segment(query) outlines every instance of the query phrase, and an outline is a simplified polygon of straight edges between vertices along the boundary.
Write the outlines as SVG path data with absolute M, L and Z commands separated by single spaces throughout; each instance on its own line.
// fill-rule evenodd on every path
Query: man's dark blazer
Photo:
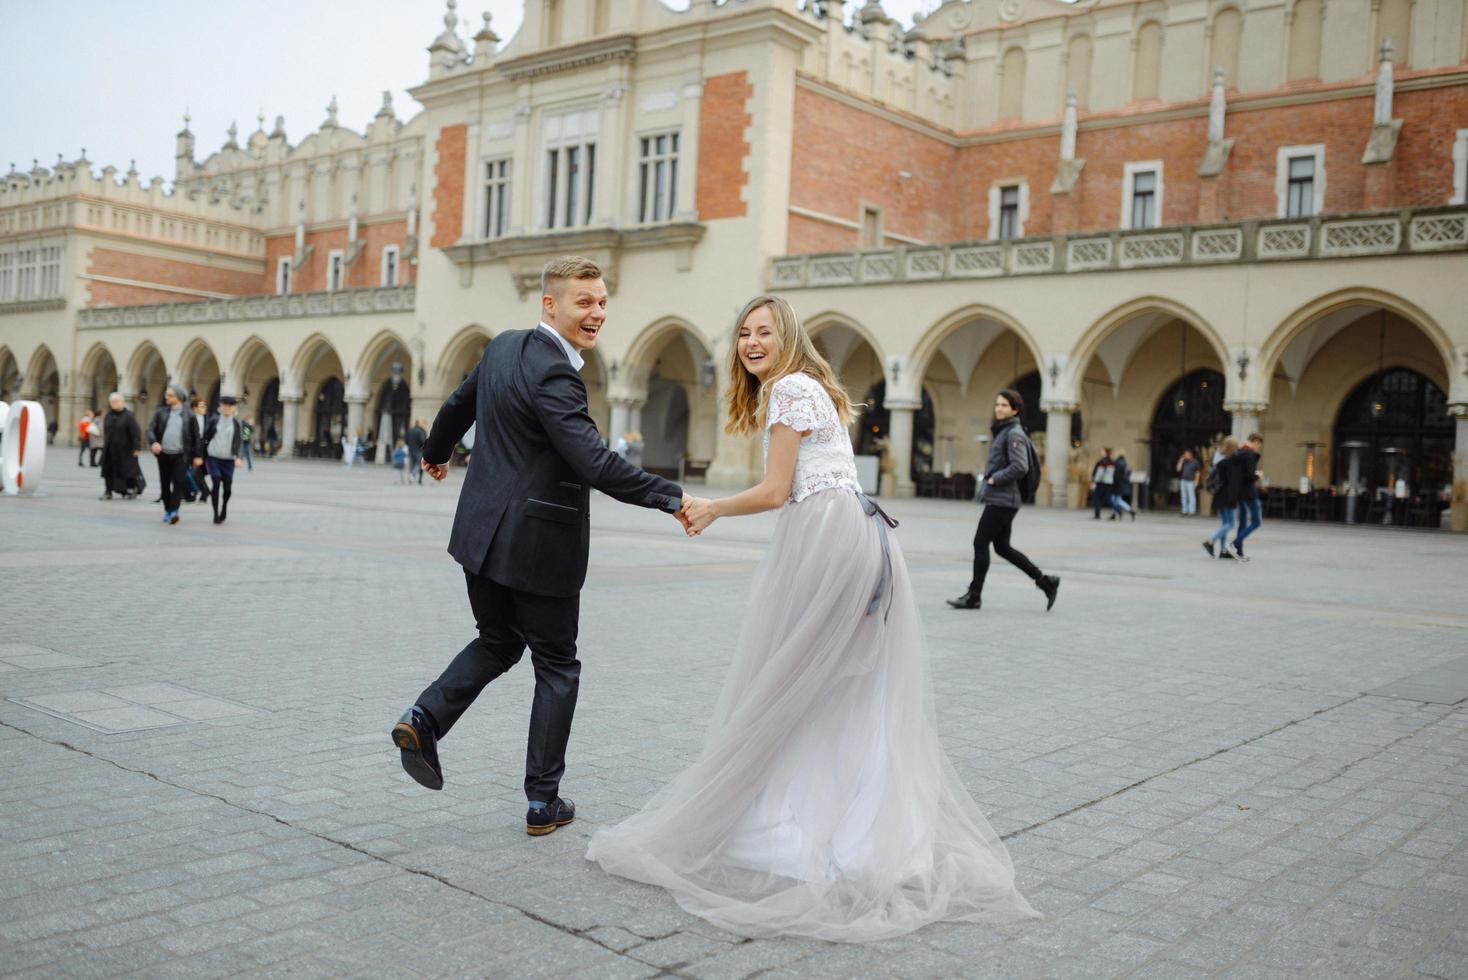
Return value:
M 467 570 L 514 589 L 538 595 L 566 597 L 577 595 L 585 581 L 589 546 L 589 499 L 591 487 L 626 503 L 677 513 L 684 495 L 678 485 L 637 468 L 604 446 L 588 410 L 586 388 L 557 340 L 541 328 L 505 332 L 492 340 L 478 365 L 444 403 L 436 417 L 422 456 L 429 463 L 442 464 L 471 425 L 477 423 L 473 452 L 459 499 L 448 551 Z

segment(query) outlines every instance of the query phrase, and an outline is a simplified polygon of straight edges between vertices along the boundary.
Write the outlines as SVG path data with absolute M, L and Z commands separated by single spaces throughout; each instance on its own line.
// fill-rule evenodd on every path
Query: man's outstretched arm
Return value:
M 463 437 L 475 420 L 479 366 L 477 365 L 444 402 L 436 416 L 422 454 L 423 469 L 435 480 L 442 480 L 447 472 L 447 464 L 454 447 Z

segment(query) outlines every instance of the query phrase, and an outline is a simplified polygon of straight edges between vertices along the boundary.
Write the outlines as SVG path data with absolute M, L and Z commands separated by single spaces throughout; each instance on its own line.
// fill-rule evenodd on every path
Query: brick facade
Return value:
M 753 123 L 747 104 L 754 92 L 746 71 L 706 78 L 699 113 L 698 170 L 696 184 L 696 209 L 701 220 L 742 217 L 748 212 L 742 193 L 750 178 L 744 166 L 751 148 L 744 131 Z
M 930 243 L 990 238 L 988 202 L 991 185 L 1021 180 L 1028 184 L 1029 213 L 1023 229 L 1027 236 L 1120 228 L 1124 164 L 1157 159 L 1163 163 L 1162 225 L 1174 225 L 1277 217 L 1277 151 L 1281 146 L 1325 144 L 1325 213 L 1444 204 L 1452 193 L 1452 146 L 1456 129 L 1468 127 L 1468 88 L 1462 85 L 1396 93 L 1393 116 L 1404 121 L 1393 161 L 1379 166 L 1360 163 L 1371 129 L 1373 98 L 1366 95 L 1249 109 L 1247 103 L 1229 110 L 1224 129 L 1235 143 L 1223 173 L 1210 179 L 1197 177 L 1207 138 L 1207 117 L 1126 122 L 1127 112 L 1081 118 L 1124 123 L 1079 132 L 1076 155 L 1086 161 L 1079 181 L 1069 196 L 1049 193 L 1058 163 L 1058 136 L 1053 132 L 959 147 L 960 138 L 941 139 L 804 86 L 796 91 L 790 205 L 859 224 L 863 204 L 883 209 L 884 231 Z M 858 230 L 792 214 L 788 244 L 791 253 L 857 248 Z
M 195 295 L 169 290 L 150 289 L 143 285 L 131 285 L 88 280 L 86 306 L 91 307 L 189 301 L 213 293 L 239 295 L 259 292 L 259 274 L 255 273 L 101 247 L 96 247 L 87 252 L 87 275 L 130 280 L 143 284 L 153 284 L 198 291 Z
M 434 232 L 431 243 L 432 247 L 439 248 L 455 244 L 462 237 L 463 207 L 466 174 L 465 167 L 467 140 L 467 124 L 458 124 L 441 128 L 436 145 L 437 161 L 434 173 L 433 203 Z
M 389 245 L 399 245 L 400 253 L 398 285 L 407 285 L 414 281 L 414 267 L 400 256 L 406 245 L 406 219 L 359 225 L 358 234 L 363 247 L 356 260 L 345 267 L 342 288 L 373 288 L 381 286 L 381 258 L 383 248 Z M 305 244 L 315 247 L 309 259 L 300 269 L 293 269 L 291 292 L 296 293 L 327 290 L 327 264 L 331 250 L 347 251 L 347 228 L 339 228 L 305 232 Z M 279 257 L 292 255 L 295 247 L 294 233 L 267 237 L 266 244 L 266 262 L 264 282 L 254 291 L 268 293 L 276 292 L 276 269 Z

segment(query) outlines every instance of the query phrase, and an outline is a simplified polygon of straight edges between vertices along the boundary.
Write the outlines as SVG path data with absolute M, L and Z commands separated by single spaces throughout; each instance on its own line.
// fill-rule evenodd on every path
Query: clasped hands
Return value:
M 690 537 L 699 535 L 718 518 L 712 500 L 683 494 L 681 509 L 674 515 Z

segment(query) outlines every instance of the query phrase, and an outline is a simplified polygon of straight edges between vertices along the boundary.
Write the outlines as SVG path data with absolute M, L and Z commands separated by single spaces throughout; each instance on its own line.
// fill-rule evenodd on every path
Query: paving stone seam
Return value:
M 1099 803 L 1118 797 L 1153 781 L 1234 751 L 1362 699 L 1369 695 L 1362 693 L 1316 710 L 1305 716 L 1287 721 L 1271 729 L 1143 778 L 1107 794 L 1077 805 L 1065 811 L 1011 832 L 1001 835 L 1001 840 L 1010 840 L 1085 810 Z
M 179 783 L 147 770 L 128 766 L 63 740 L 50 739 L 15 724 L 0 719 L 0 726 L 52 746 L 74 752 L 128 773 L 143 776 L 156 782 L 200 798 L 212 800 L 243 812 L 267 819 L 291 830 L 337 846 L 403 872 L 431 880 L 443 886 L 496 906 L 513 911 L 535 922 L 572 937 L 590 942 L 627 961 L 641 965 L 648 964 L 627 954 L 638 948 L 677 934 L 647 938 L 645 943 L 619 951 L 587 934 L 606 925 L 600 924 L 584 929 L 573 929 L 546 917 L 476 891 L 433 872 L 416 868 L 323 833 L 306 828 L 268 812 L 251 807 L 225 797 Z M 659 976 L 683 978 L 689 975 L 677 971 L 683 964 L 663 969 Z

